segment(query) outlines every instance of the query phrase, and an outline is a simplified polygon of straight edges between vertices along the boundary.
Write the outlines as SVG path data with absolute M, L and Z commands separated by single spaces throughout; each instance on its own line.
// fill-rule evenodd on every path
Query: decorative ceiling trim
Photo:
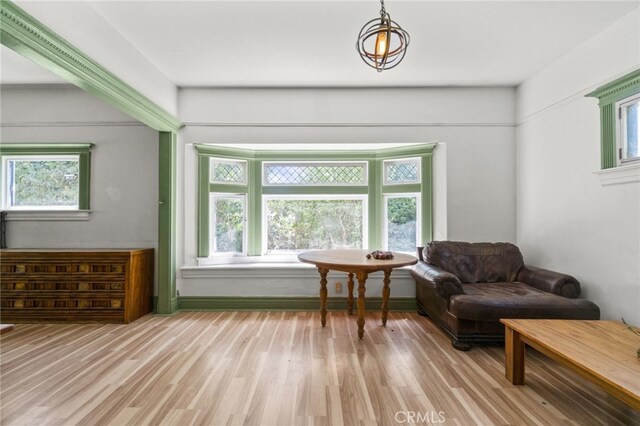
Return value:
M 0 40 L 2 44 L 51 71 L 84 90 L 105 101 L 134 118 L 159 131 L 176 131 L 183 126 L 180 121 L 78 49 L 9 0 L 2 0 L 0 4 Z

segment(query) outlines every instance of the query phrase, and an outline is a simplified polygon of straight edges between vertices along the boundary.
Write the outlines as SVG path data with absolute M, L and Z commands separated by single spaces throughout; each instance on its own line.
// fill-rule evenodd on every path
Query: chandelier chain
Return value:
M 380 14 L 383 18 L 386 14 L 386 10 L 385 7 L 384 0 L 380 0 L 381 6 Z

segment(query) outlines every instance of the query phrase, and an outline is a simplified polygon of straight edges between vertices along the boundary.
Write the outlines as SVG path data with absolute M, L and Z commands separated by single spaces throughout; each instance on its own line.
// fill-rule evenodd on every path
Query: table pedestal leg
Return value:
M 384 274 L 382 294 L 382 305 L 381 309 L 382 319 L 382 325 L 386 327 L 388 312 L 388 306 L 390 294 L 390 277 L 391 271 L 390 269 L 384 270 Z
M 358 315 L 357 323 L 358 327 L 358 335 L 359 339 L 362 339 L 364 334 L 365 314 L 365 293 L 366 289 L 365 285 L 367 277 L 367 272 L 357 272 L 358 288 L 358 297 L 357 301 Z
M 505 376 L 513 385 L 524 385 L 525 365 L 525 345 L 522 341 L 519 333 L 507 326 L 505 328 Z
M 328 269 L 318 268 L 318 270 L 321 276 L 320 283 L 320 302 L 321 322 L 321 326 L 325 328 L 326 322 L 326 317 L 327 311 L 326 307 L 328 290 L 327 292 L 327 275 L 329 271 Z
M 348 287 L 348 296 L 347 300 L 348 304 L 348 314 L 351 315 L 353 314 L 353 304 L 354 300 L 353 298 L 354 282 L 354 278 L 353 280 L 354 274 L 352 273 L 348 273 L 348 279 L 347 283 Z

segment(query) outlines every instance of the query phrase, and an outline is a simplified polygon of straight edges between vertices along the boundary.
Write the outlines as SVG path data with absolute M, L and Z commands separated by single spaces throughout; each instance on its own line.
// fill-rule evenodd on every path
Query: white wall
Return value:
M 192 143 L 206 143 L 267 144 L 333 143 L 370 145 L 376 143 L 446 143 L 446 194 L 437 194 L 436 200 L 446 200 L 446 221 L 439 217 L 438 224 L 446 223 L 448 239 L 474 241 L 515 241 L 516 230 L 514 90 L 510 88 L 479 88 L 311 89 L 307 88 L 281 89 L 193 89 L 180 89 L 179 98 L 180 119 L 186 124 L 179 137 L 184 159 L 184 180 L 178 183 L 184 191 L 184 218 L 183 229 L 184 265 L 196 264 L 196 155 Z M 219 274 L 215 277 L 195 277 L 187 270 L 177 285 L 182 295 L 254 295 L 293 296 L 317 294 L 317 277 L 309 274 L 290 280 L 269 276 L 234 279 L 232 273 Z M 392 296 L 415 296 L 415 283 L 405 274 L 403 279 L 394 281 Z M 379 286 L 372 281 L 370 295 L 379 294 Z M 441 169 L 434 172 L 441 177 Z
M 83 91 L 72 86 L 62 85 L 58 86 L 1 86 L 1 141 L 15 143 L 43 143 L 54 142 L 95 144 L 91 154 L 91 213 L 88 221 L 10 221 L 7 227 L 7 240 L 9 248 L 157 248 L 158 132 L 132 120 L 127 116 Z
M 640 20 L 637 10 L 524 82 L 517 90 L 517 242 L 523 252 L 526 263 L 571 274 L 577 277 L 583 288 L 582 296 L 599 304 L 604 319 L 624 319 L 640 325 L 640 183 L 636 182 L 602 187 L 599 177 L 592 173 L 600 168 L 600 132 L 597 100 L 583 95 L 599 86 L 640 67 Z
M 52 29 L 75 47 L 79 49 L 169 113 L 173 115 L 177 115 L 177 88 L 160 70 L 136 49 L 129 40 L 119 32 L 95 9 L 101 6 L 93 2 L 71 1 L 67 2 L 61 1 L 48 2 L 38 1 L 21 1 L 19 6 L 45 25 Z M 73 17 L 75 25 L 69 25 L 69 17 Z

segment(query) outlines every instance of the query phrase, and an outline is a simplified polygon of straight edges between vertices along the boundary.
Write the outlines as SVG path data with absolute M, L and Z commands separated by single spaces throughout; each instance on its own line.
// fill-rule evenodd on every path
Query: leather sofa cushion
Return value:
M 511 282 L 516 281 L 517 274 L 524 265 L 522 255 L 518 247 L 509 243 L 475 243 L 444 241 L 436 241 L 430 243 L 425 247 L 423 255 L 427 262 L 455 275 L 459 278 L 462 283 L 482 283 Z
M 451 295 L 449 307 L 449 312 L 455 316 L 462 319 L 481 321 L 495 321 L 503 318 L 552 319 L 599 319 L 600 314 L 598 306 L 588 300 L 580 299 L 569 299 L 545 292 L 520 282 L 499 282 L 491 283 L 462 284 L 465 294 Z

